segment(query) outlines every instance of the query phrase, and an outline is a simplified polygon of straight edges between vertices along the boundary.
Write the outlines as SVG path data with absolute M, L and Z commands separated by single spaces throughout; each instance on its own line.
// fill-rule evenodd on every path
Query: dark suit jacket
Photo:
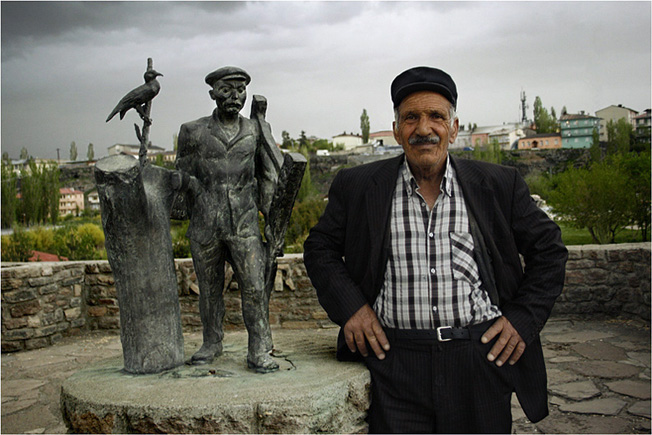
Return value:
M 525 182 L 515 169 L 493 164 L 455 158 L 451 156 L 470 216 L 472 233 L 475 244 L 475 256 L 485 288 L 527 344 L 525 352 L 516 365 L 514 381 L 517 395 L 528 418 L 535 422 L 547 415 L 546 375 L 539 335 L 563 286 L 567 251 L 562 242 L 559 228 L 532 200 Z M 312 230 L 304 246 L 304 261 L 320 302 L 332 320 L 342 327 L 366 302 L 372 306 L 382 286 L 388 255 L 390 209 L 399 169 L 404 160 L 402 156 L 340 171 L 331 185 L 328 204 L 323 216 Z M 338 358 L 345 360 L 354 358 L 346 346 L 341 331 L 338 340 Z M 524 270 L 519 255 L 523 256 L 525 266 Z

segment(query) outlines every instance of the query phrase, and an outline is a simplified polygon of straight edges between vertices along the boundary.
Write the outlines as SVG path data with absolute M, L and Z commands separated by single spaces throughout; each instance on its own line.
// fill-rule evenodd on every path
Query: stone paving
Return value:
M 548 371 L 550 416 L 536 424 L 529 423 L 515 399 L 513 405 L 514 433 L 650 433 L 651 386 L 650 375 L 650 324 L 641 320 L 618 319 L 584 320 L 578 317 L 558 317 L 550 320 L 544 329 L 542 336 Z M 120 356 L 122 350 L 117 332 L 95 331 L 79 336 L 65 338 L 55 345 L 47 348 L 2 355 L 1 390 L 2 394 L 1 433 L 67 433 L 61 416 L 59 398 L 62 382 L 76 372 L 94 362 Z M 199 333 L 186 334 L 186 340 L 199 340 Z

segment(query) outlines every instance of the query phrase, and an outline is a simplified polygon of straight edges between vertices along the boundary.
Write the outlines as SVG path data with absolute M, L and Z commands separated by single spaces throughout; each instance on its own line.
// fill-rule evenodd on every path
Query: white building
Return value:
M 347 151 L 353 150 L 355 148 L 363 145 L 362 136 L 358 135 L 352 133 L 348 134 L 345 132 L 341 134 L 332 137 L 332 142 L 334 147 L 341 146 Z

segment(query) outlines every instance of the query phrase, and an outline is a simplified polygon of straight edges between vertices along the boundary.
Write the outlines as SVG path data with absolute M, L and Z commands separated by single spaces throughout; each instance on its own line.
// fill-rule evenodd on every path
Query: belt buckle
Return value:
M 451 338 L 443 338 L 441 332 L 443 330 L 447 330 L 447 329 L 451 330 L 454 329 L 450 326 L 441 326 L 437 328 L 436 329 L 437 337 L 438 341 L 443 342 L 451 341 L 453 339 Z

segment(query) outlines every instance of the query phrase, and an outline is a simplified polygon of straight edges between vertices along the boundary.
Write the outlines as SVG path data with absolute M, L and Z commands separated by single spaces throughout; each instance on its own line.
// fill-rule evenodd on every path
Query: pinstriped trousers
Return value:
M 511 407 L 511 398 L 513 390 L 512 368 L 509 364 L 499 367 L 487 360 L 486 356 L 496 340 L 483 344 L 475 337 L 470 340 L 456 340 L 445 342 L 416 339 L 390 339 L 391 348 L 384 360 L 378 360 L 372 352 L 365 360 L 371 374 L 372 396 L 368 419 L 370 433 L 510 433 L 512 424 Z

